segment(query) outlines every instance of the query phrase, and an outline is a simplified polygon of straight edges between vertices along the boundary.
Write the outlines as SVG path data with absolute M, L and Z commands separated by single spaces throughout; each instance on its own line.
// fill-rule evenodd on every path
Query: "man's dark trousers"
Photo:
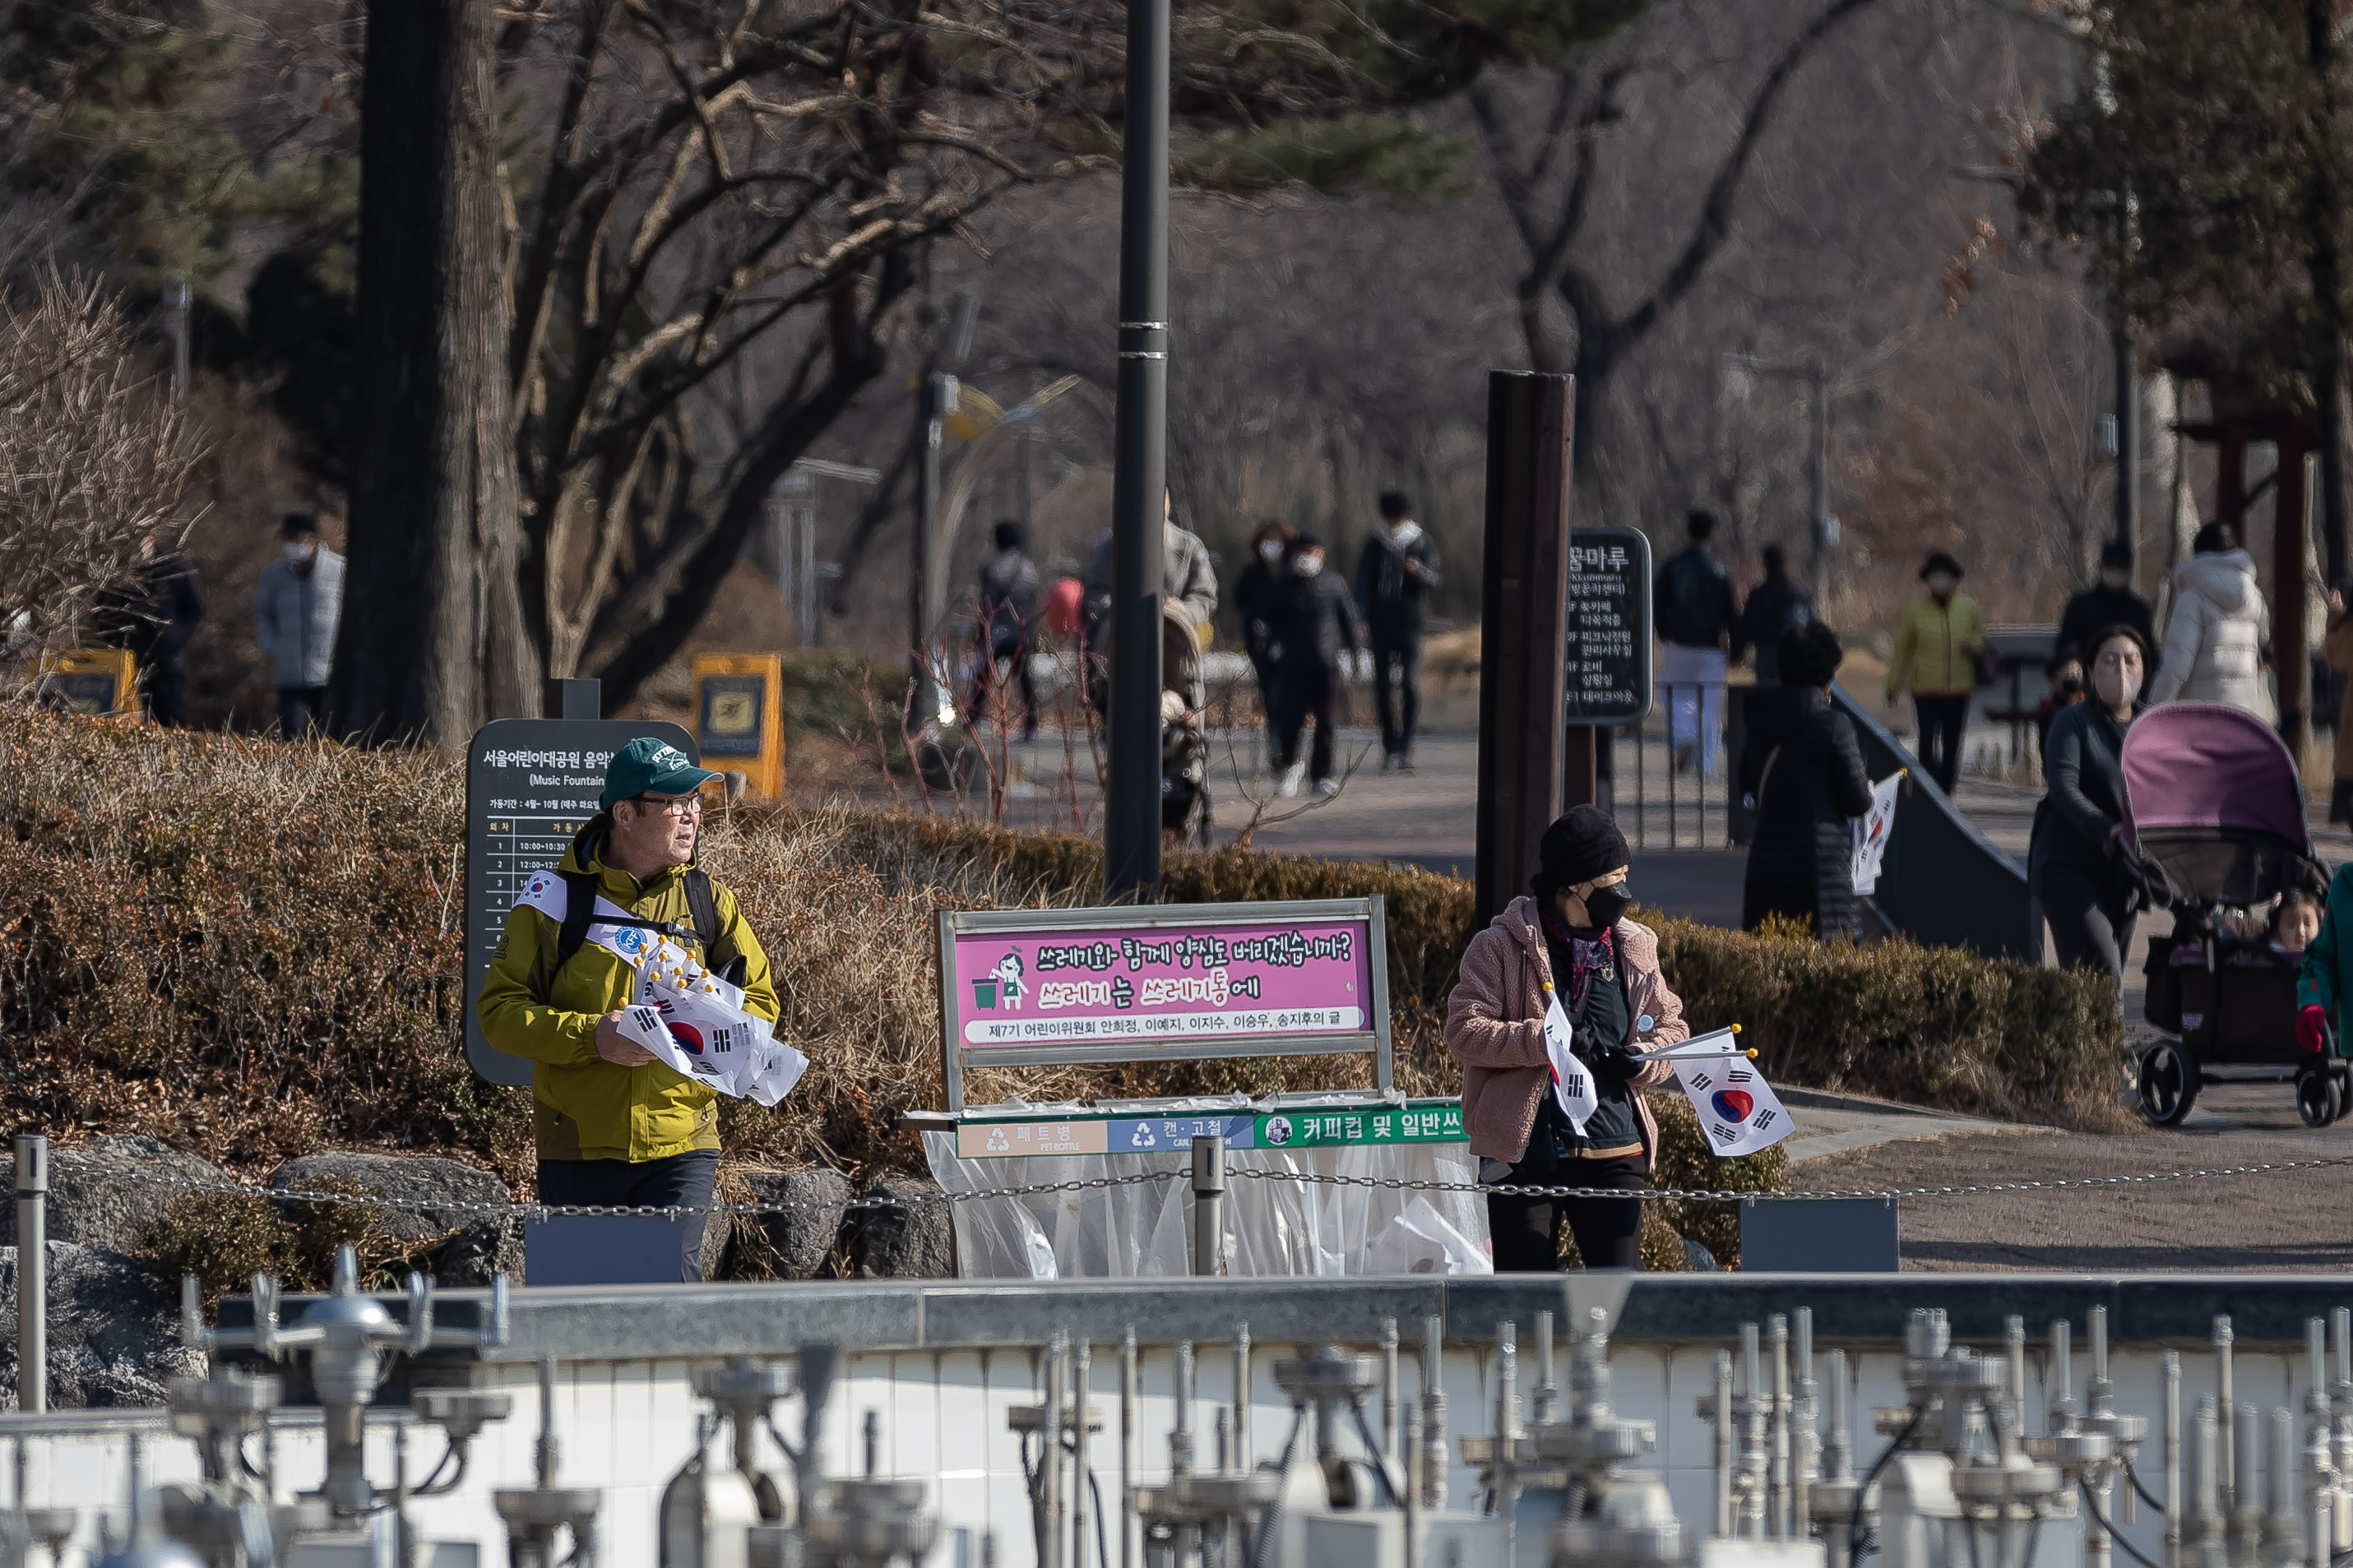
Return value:
M 1308 718 L 1316 721 L 1309 771 L 1312 781 L 1320 782 L 1332 775 L 1336 731 L 1336 700 L 1340 692 L 1339 671 L 1320 663 L 1307 664 L 1287 658 L 1281 668 L 1280 679 L 1285 699 L 1280 762 L 1286 768 L 1297 762 L 1301 732 Z
M 541 1160 L 536 1167 L 540 1202 L 552 1205 L 612 1207 L 691 1207 L 707 1212 L 681 1216 L 681 1281 L 696 1282 L 702 1279 L 702 1250 L 720 1155 L 717 1150 L 694 1151 L 658 1160 L 637 1162 L 611 1159 L 582 1160 Z
M 1376 709 L 1386 757 L 1410 756 L 1417 732 L 1419 704 L 1419 687 L 1422 656 L 1421 637 L 1418 630 L 1384 631 L 1376 628 L 1370 640 Z M 1398 690 L 1393 699 L 1390 687 L 1393 669 Z
M 287 740 L 301 740 L 307 737 L 314 726 L 324 722 L 326 689 L 325 686 L 278 688 L 279 716 L 281 734 Z

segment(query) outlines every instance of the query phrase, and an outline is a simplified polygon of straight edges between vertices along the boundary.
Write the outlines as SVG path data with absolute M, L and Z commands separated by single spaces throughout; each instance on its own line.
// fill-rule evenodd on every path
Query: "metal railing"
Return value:
M 1607 729 L 1603 757 L 1606 800 L 1633 847 L 1649 850 L 1725 850 L 1745 841 L 1734 815 L 1738 748 L 1745 731 L 1737 720 L 1739 692 L 1721 682 L 1659 683 L 1652 713 L 1640 724 Z

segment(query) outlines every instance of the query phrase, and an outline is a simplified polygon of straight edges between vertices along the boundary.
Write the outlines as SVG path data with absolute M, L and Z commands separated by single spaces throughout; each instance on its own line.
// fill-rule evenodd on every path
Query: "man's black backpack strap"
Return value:
M 721 927 L 711 879 L 699 868 L 690 868 L 682 880 L 691 915 L 691 924 L 649 921 L 628 916 L 607 916 L 602 923 L 646 929 L 677 940 L 696 942 L 704 955 L 704 963 L 734 984 L 740 984 L 741 955 L 733 955 L 723 964 L 720 948 Z M 566 908 L 555 951 L 554 970 L 560 970 L 585 943 L 589 926 L 596 921 L 595 903 L 599 895 L 597 877 L 590 872 L 558 871 L 566 888 Z

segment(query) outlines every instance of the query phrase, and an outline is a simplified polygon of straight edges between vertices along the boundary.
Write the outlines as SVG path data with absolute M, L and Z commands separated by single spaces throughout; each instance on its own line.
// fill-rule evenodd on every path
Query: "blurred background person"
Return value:
M 997 552 L 981 564 L 976 578 L 978 664 L 970 698 L 970 713 L 975 721 L 987 715 L 999 661 L 1004 661 L 1020 693 L 1023 740 L 1034 740 L 1037 729 L 1037 695 L 1029 660 L 1039 605 L 1040 575 L 1026 551 L 1026 531 L 1018 521 L 1006 519 L 995 524 L 992 535 Z
M 280 734 L 298 741 L 324 722 L 324 704 L 343 595 L 345 563 L 343 557 L 323 545 L 315 514 L 296 511 L 282 519 L 280 556 L 262 569 L 255 595 L 256 637 L 274 673 Z
M 1750 700 L 1738 784 L 1757 816 L 1745 870 L 1742 925 L 1754 931 L 1772 914 L 1801 919 L 1821 941 L 1855 937 L 1859 929 L 1852 875 L 1852 822 L 1870 811 L 1872 794 L 1853 722 L 1829 697 L 1844 654 L 1832 630 L 1818 621 L 1783 630 L 1777 651 L 1779 689 L 1757 692 Z
M 1384 749 L 1383 771 L 1413 772 L 1412 751 L 1418 725 L 1425 599 L 1440 586 L 1439 555 L 1433 540 L 1410 516 L 1408 497 L 1391 489 L 1379 496 L 1380 521 L 1362 548 L 1356 576 L 1356 599 L 1369 638 L 1375 705 Z M 1390 690 L 1393 672 L 1398 685 L 1394 700 Z
M 1362 630 L 1348 587 L 1325 569 L 1325 547 L 1314 534 L 1302 532 L 1294 542 L 1289 572 L 1282 583 L 1273 632 L 1282 650 L 1280 671 L 1282 715 L 1278 795 L 1287 797 L 1298 795 L 1304 770 L 1319 797 L 1337 794 L 1339 785 L 1332 776 L 1345 654 L 1363 645 Z M 1298 755 L 1302 728 L 1312 718 L 1316 727 L 1310 758 L 1303 763 Z
M 2099 577 L 2094 584 L 2072 597 L 2063 609 L 2054 655 L 2060 660 L 2073 659 L 2080 666 L 2089 664 L 2094 640 L 2107 628 L 2119 625 L 2130 627 L 2153 649 L 2156 641 L 2150 605 L 2130 588 L 2131 551 L 2124 543 L 2112 541 L 2102 550 Z
M 1707 547 L 1717 522 L 1712 513 L 1696 509 L 1686 515 L 1687 544 L 1664 562 L 1654 584 L 1654 621 L 1662 643 L 1656 682 L 1668 692 L 1670 736 L 1677 772 L 1687 772 L 1696 763 L 1704 776 L 1712 776 L 1716 769 L 1728 643 L 1738 617 L 1730 573 Z
M 1964 571 L 1955 556 L 1938 550 L 1928 554 L 1918 575 L 1927 590 L 1911 603 L 1899 627 L 1885 682 L 1885 697 L 1891 709 L 1908 687 L 1914 700 L 1917 730 L 1915 750 L 1925 770 L 1949 796 L 1957 782 L 1968 709 L 1977 686 L 1977 666 L 1987 647 L 1985 626 L 1976 601 L 1957 592 Z
M 194 566 L 179 553 L 159 552 L 156 534 L 150 532 L 140 540 L 138 574 L 132 584 L 101 596 L 98 605 L 98 627 L 100 645 L 132 652 L 151 719 L 160 725 L 181 726 L 185 723 L 185 650 L 206 612 Z
M 1784 548 L 1777 543 L 1767 543 L 1760 552 L 1764 577 L 1745 597 L 1734 632 L 1729 661 L 1736 664 L 1753 648 L 1756 680 L 1760 687 L 1778 684 L 1778 647 L 1784 631 L 1809 624 L 1816 617 L 1812 597 L 1789 578 Z
M 1281 749 L 1278 698 L 1280 649 L 1272 633 L 1281 584 L 1287 569 L 1287 556 L 1298 535 L 1289 525 L 1275 518 L 1262 522 L 1252 537 L 1251 557 L 1236 580 L 1232 596 L 1237 632 L 1252 668 L 1261 704 L 1266 741 L 1265 765 L 1271 773 Z
M 2037 732 L 2037 757 L 2045 768 L 2047 777 L 2049 736 L 2052 726 L 2060 711 L 2084 700 L 2085 687 L 2082 664 L 2073 656 L 2062 656 L 2048 670 L 2049 689 L 2038 704 L 2033 718 Z
M 2270 723 L 2277 717 L 2264 676 L 2263 661 L 2270 633 L 2267 605 L 2258 585 L 2254 563 L 2227 522 L 2208 521 L 2194 536 L 2192 557 L 2176 567 L 2172 575 L 2173 601 L 2158 673 L 2147 688 L 2149 707 L 2175 700 L 2216 702 L 2240 708 Z

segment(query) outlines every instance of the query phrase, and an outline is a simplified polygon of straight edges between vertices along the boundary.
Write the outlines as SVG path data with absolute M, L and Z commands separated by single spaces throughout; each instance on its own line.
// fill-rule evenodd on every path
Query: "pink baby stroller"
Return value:
M 2281 951 L 2244 928 L 2247 910 L 2261 916 L 2283 891 L 2302 887 L 2324 897 L 2328 877 L 2312 853 L 2298 768 L 2271 727 L 2241 709 L 2186 701 L 2156 708 L 2132 724 L 2123 747 L 2126 840 L 2154 904 L 2174 916 L 2170 931 L 2150 936 L 2145 1019 L 2177 1037 L 2158 1041 L 2142 1052 L 2137 1079 L 2140 1110 L 2151 1124 L 2172 1127 L 2188 1116 L 2203 1084 L 2222 1081 L 2294 1081 L 2299 1111 L 2307 1124 L 2324 1127 L 2346 1109 L 2348 1064 L 2332 1049 L 2315 1055 L 2300 1048 L 2295 1033 L 2295 992 L 2302 953 Z

